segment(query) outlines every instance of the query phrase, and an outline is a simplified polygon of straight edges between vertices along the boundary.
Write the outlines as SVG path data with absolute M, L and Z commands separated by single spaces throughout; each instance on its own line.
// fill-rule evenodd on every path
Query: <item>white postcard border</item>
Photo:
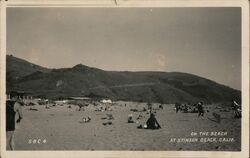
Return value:
M 157 158 L 164 157 L 232 157 L 239 157 L 241 158 L 249 156 L 249 3 L 245 0 L 218 0 L 204 1 L 200 0 L 178 1 L 172 1 L 128 0 L 112 0 L 108 1 L 106 0 L 92 1 L 88 0 L 70 1 L 66 0 L 62 1 L 44 0 L 11 0 L 7 1 L 2 1 L 1 4 L 1 51 L 1 71 L 0 75 L 1 79 L 1 84 L 0 88 L 1 94 L 0 98 L 1 104 L 1 157 L 21 157 L 25 158 L 42 157 L 59 157 L 63 158 L 74 157 L 76 158 L 81 157 L 111 157 L 109 158 L 118 157 L 136 157 L 140 158 L 142 157 L 146 158 L 157 157 Z M 242 127 L 241 152 L 203 151 L 6 151 L 5 146 L 6 142 L 5 137 L 5 104 L 6 95 L 5 94 L 6 63 L 6 7 L 241 7 L 242 9 L 242 100 L 243 110 Z

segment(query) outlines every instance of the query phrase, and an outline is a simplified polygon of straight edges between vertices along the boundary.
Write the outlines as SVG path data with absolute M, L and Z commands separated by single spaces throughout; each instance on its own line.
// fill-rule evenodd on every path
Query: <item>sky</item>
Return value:
M 181 72 L 190 73 L 213 80 L 217 82 L 239 90 L 241 89 L 241 12 L 240 8 L 154 8 L 83 8 L 79 7 L 75 8 L 45 8 L 7 8 L 7 53 L 45 67 L 50 68 L 60 68 L 73 67 L 74 65 L 81 64 L 106 70 L 123 71 L 150 71 Z

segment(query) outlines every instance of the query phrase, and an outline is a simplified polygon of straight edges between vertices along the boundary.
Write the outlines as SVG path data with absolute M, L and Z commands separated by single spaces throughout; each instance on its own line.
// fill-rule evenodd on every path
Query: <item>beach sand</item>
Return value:
M 78 106 L 72 106 L 72 108 L 68 108 L 68 105 L 51 107 L 47 110 L 45 106 L 37 105 L 34 106 L 38 111 L 29 110 L 30 107 L 22 107 L 24 117 L 21 123 L 17 125 L 15 136 L 15 150 L 146 150 L 169 151 L 218 151 L 239 151 L 241 148 L 241 119 L 235 119 L 232 111 L 228 112 L 221 112 L 212 105 L 206 108 L 210 111 L 206 113 L 204 117 L 198 117 L 198 113 L 175 113 L 174 105 L 168 104 L 163 104 L 163 110 L 156 110 L 156 117 L 162 128 L 157 130 L 143 129 L 137 129 L 138 123 L 127 123 L 128 114 L 132 114 L 134 120 L 138 117 L 140 113 L 145 117 L 139 121 L 143 126 L 150 115 L 145 112 L 134 112 L 129 109 L 136 109 L 141 110 L 148 107 L 146 103 L 128 102 L 124 102 L 120 101 L 115 103 L 112 107 L 113 111 L 95 111 L 94 105 L 90 105 L 83 111 L 77 111 Z M 169 142 L 175 138 L 193 138 L 199 140 L 196 142 Z M 217 142 L 200 142 L 201 138 L 216 138 Z M 221 122 L 216 122 L 212 113 L 214 112 L 220 114 L 221 118 Z M 211 136 L 211 132 L 226 132 L 226 136 Z M 87 117 L 90 116 L 92 120 L 88 123 L 80 123 L 83 117 Z M 113 114 L 114 120 L 101 119 L 106 117 L 108 114 Z M 219 138 L 234 138 L 230 141 L 219 142 Z M 104 126 L 103 123 L 111 120 L 112 124 Z M 208 135 L 201 136 L 199 132 L 208 132 Z M 191 136 L 191 132 L 197 132 L 198 136 Z M 152 108 L 158 108 L 159 104 L 154 103 Z M 38 142 L 32 142 L 40 140 Z

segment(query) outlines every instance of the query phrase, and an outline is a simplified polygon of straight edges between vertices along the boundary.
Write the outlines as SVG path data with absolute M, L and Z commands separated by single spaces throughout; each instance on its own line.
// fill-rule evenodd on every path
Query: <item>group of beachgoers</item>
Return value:
M 127 124 L 128 123 L 134 123 L 139 124 L 137 127 L 137 128 L 144 129 L 160 129 L 161 127 L 158 121 L 157 120 L 155 115 L 156 113 L 155 109 L 153 109 L 151 104 L 148 104 L 148 110 L 145 109 L 147 108 L 144 108 L 136 119 L 135 121 L 133 118 L 133 114 L 130 113 L 128 116 Z M 112 121 L 114 118 L 112 114 L 106 114 L 106 116 L 101 118 L 102 120 L 106 120 L 108 121 L 101 123 L 105 126 L 107 125 L 111 125 L 113 124 Z M 148 119 L 147 120 L 145 125 L 140 124 L 140 122 L 141 119 L 146 118 L 144 117 L 142 112 L 146 112 L 146 114 L 150 114 Z M 85 117 L 84 116 L 80 122 L 81 123 L 89 123 L 91 121 L 91 117 L 89 116 Z M 131 111 L 136 112 L 140 112 L 139 110 L 131 109 L 130 109 Z M 163 107 L 161 104 L 158 109 L 163 109 Z M 99 111 L 102 112 L 104 111 Z
M 175 110 L 177 114 L 179 111 L 185 113 L 198 113 L 198 117 L 202 116 L 203 118 L 204 116 L 205 111 L 204 108 L 204 103 L 202 102 L 197 102 L 196 104 L 192 105 L 185 104 L 175 103 Z M 234 117 L 237 118 L 241 118 L 241 106 L 234 100 L 232 100 L 231 106 L 231 110 L 232 109 L 234 113 Z
M 151 103 L 148 103 L 147 106 L 148 106 L 147 109 L 145 108 L 144 107 L 142 111 L 138 111 L 137 109 L 131 109 L 131 111 L 136 112 L 141 112 L 137 118 L 136 117 L 136 121 L 134 120 L 133 119 L 133 115 L 131 114 L 128 115 L 128 119 L 127 122 L 130 123 L 135 123 L 140 124 L 137 127 L 137 128 L 142 129 L 160 129 L 161 127 L 157 119 L 156 118 L 155 113 L 156 115 L 156 110 L 162 110 L 163 108 L 163 106 L 161 105 L 159 105 L 159 108 L 154 109 Z M 140 121 L 141 119 L 145 117 L 144 115 L 143 117 L 143 112 L 146 112 L 146 114 L 150 114 L 149 118 L 147 120 L 145 125 L 141 124 Z
M 199 102 L 193 105 L 194 106 L 186 104 L 175 103 L 175 110 L 177 114 L 179 111 L 185 113 L 198 113 L 198 117 L 203 116 L 204 116 L 205 110 L 204 112 L 203 102 Z

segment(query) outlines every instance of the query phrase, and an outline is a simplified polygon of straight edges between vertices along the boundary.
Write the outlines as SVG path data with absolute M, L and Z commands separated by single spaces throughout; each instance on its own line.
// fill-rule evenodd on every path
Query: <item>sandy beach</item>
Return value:
M 36 111 L 30 110 L 29 106 L 22 107 L 24 117 L 21 123 L 17 125 L 15 136 L 15 150 L 146 150 L 169 151 L 173 150 L 192 151 L 239 151 L 241 148 L 241 120 L 234 118 L 233 111 L 223 111 L 211 105 L 206 107 L 207 111 L 203 117 L 198 117 L 198 113 L 175 113 L 174 105 L 168 104 L 163 104 L 163 109 L 158 110 L 159 104 L 154 103 L 153 106 L 156 112 L 156 117 L 162 128 L 157 130 L 145 129 L 139 129 L 136 127 L 140 124 L 144 125 L 149 117 L 150 114 L 146 112 L 138 112 L 148 107 L 146 103 L 126 102 L 115 102 L 112 107 L 112 111 L 95 111 L 94 105 L 90 105 L 83 111 L 78 111 L 78 106 L 70 106 L 73 108 L 68 108 L 68 105 L 50 107 L 50 109 L 46 109 L 45 106 L 37 105 L 31 107 L 38 110 Z M 128 114 L 132 114 L 134 121 L 140 114 L 144 117 L 136 123 L 127 123 Z M 213 112 L 218 113 L 221 117 L 221 123 L 217 122 L 213 116 Z M 87 123 L 80 123 L 83 117 L 87 117 L 91 117 L 91 121 Z M 108 115 L 112 115 L 114 119 L 110 120 L 105 119 Z M 111 121 L 112 125 L 103 125 L 103 123 Z M 198 132 L 196 136 L 191 135 L 192 132 Z M 131 109 L 137 109 L 137 112 L 131 111 Z

